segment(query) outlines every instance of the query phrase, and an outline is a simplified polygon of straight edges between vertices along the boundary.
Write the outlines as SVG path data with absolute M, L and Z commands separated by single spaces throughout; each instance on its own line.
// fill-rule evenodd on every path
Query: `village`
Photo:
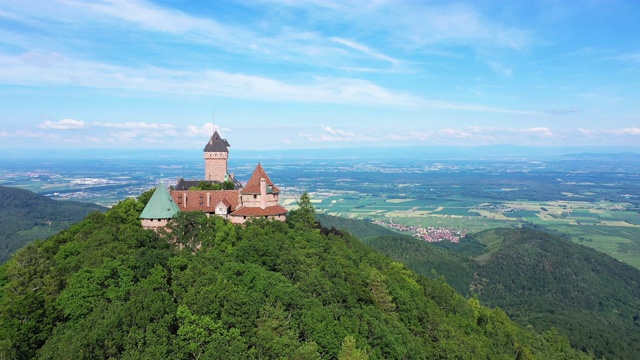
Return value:
M 377 220 L 372 223 L 387 227 L 398 231 L 411 233 L 414 236 L 427 242 L 439 242 L 445 240 L 455 243 L 458 243 L 461 239 L 465 237 L 467 233 L 467 229 L 460 229 L 458 230 L 450 228 L 438 227 L 428 227 L 426 228 L 406 225 L 391 223 L 387 223 Z

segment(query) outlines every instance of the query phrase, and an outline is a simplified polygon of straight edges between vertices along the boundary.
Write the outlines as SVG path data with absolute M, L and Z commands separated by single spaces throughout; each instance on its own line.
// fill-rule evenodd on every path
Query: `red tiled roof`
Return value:
M 269 216 L 282 215 L 287 213 L 286 209 L 279 205 L 267 207 L 264 209 L 257 207 L 243 207 L 230 214 L 232 216 L 247 216 L 252 217 L 265 216 Z
M 260 178 L 265 178 L 267 186 L 272 186 L 272 193 L 279 193 L 280 191 L 273 183 L 262 167 L 259 162 L 251 177 L 244 188 L 240 190 L 241 194 L 260 194 Z
M 175 190 L 171 192 L 171 196 L 181 211 L 203 211 L 209 213 L 215 212 L 215 207 L 222 201 L 227 207 L 231 206 L 231 211 L 236 210 L 239 205 L 239 190 L 191 190 L 177 191 Z M 207 206 L 207 193 L 211 195 L 210 206 Z M 187 207 L 184 206 L 184 199 L 185 193 L 187 198 Z

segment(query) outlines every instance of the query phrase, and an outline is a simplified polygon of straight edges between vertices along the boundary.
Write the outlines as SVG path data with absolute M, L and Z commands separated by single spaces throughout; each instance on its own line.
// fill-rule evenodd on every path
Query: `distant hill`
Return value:
M 469 236 L 458 244 L 447 242 L 432 244 L 399 234 L 386 235 L 387 229 L 381 227 L 382 236 L 376 236 L 373 230 L 368 231 L 371 236 L 362 238 L 366 243 L 393 258 L 404 263 L 418 273 L 432 277 L 442 276 L 461 294 L 476 294 L 483 304 L 500 307 L 514 320 L 524 326 L 532 325 L 539 332 L 554 327 L 568 336 L 573 346 L 610 359 L 634 359 L 640 351 L 640 271 L 604 254 L 542 231 L 527 229 L 500 229 L 488 230 Z M 339 219 L 318 215 L 319 221 L 349 231 L 353 229 L 357 231 L 363 227 L 360 220 Z
M 94 204 L 69 201 L 59 201 L 22 189 L 4 186 L 0 186 L 0 264 L 4 263 L 16 250 L 36 239 L 45 239 L 81 220 L 92 211 L 106 211 L 104 207 Z
M 74 359 L 486 359 L 584 359 L 590 357 L 570 347 L 568 340 L 552 331 L 541 334 L 522 329 L 508 319 L 502 310 L 485 308 L 475 299 L 466 300 L 444 282 L 417 275 L 401 264 L 368 247 L 350 234 L 315 227 L 312 212 L 292 211 L 286 222 L 253 219 L 245 226 L 235 225 L 217 216 L 207 217 L 203 212 L 180 212 L 167 233 L 158 234 L 141 228 L 139 218 L 145 200 L 127 199 L 104 213 L 92 213 L 79 223 L 45 241 L 32 243 L 17 252 L 0 270 L 0 359 L 68 359 L 71 353 Z

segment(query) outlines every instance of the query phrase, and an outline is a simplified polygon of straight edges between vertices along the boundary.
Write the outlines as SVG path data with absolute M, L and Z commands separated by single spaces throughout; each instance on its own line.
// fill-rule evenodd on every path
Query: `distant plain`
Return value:
M 576 242 L 594 248 L 640 269 L 640 155 L 633 153 L 590 154 L 584 153 L 565 155 L 559 153 L 545 154 L 521 151 L 498 152 L 482 154 L 473 149 L 399 149 L 267 152 L 231 151 L 229 168 L 240 181 L 246 181 L 257 162 L 261 162 L 274 182 L 283 190 L 284 205 L 293 209 L 297 197 L 304 191 L 309 192 L 318 211 L 333 215 L 425 227 L 431 226 L 465 229 L 471 232 L 498 227 L 543 226 Z M 127 197 L 136 196 L 160 183 L 166 186 L 175 184 L 177 178 L 197 179 L 202 177 L 204 167 L 201 151 L 95 151 L 61 151 L 47 154 L 46 158 L 38 154 L 12 154 L 0 158 L 0 185 L 24 188 L 57 199 L 70 199 L 110 206 Z

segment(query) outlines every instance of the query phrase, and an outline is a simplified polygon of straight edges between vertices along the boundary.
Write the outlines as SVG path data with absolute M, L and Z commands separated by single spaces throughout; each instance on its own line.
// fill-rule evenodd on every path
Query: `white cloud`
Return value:
M 439 143 L 445 141 L 449 141 L 468 140 L 475 144 L 487 142 L 495 142 L 502 143 L 515 141 L 522 142 L 527 142 L 533 139 L 544 139 L 556 137 L 560 135 L 545 127 L 523 128 L 470 127 L 463 128 L 451 128 L 431 129 L 419 131 L 413 130 L 405 132 L 390 132 L 385 138 L 390 140 L 414 142 L 432 142 Z
M 356 136 L 356 134 L 352 132 L 347 132 L 343 130 L 339 129 L 334 129 L 328 126 L 322 126 L 322 129 L 327 132 L 333 135 L 337 135 L 351 137 Z
M 46 121 L 39 125 L 38 124 L 38 128 L 44 129 L 67 130 L 72 130 L 85 129 L 87 125 L 84 121 L 80 120 L 68 119 L 63 119 L 56 122 L 52 121 Z
M 368 142 L 377 140 L 377 138 L 363 133 L 357 133 L 340 129 L 335 129 L 331 127 L 327 126 L 321 126 L 322 132 L 318 134 L 300 133 L 298 135 L 312 142 Z
M 322 1 L 298 1 L 262 0 L 270 8 L 276 8 L 281 11 L 286 11 L 290 8 L 298 9 L 313 22 L 348 24 L 365 37 L 372 34 L 381 35 L 393 42 L 397 47 L 420 48 L 436 45 L 464 45 L 474 47 L 496 46 L 517 49 L 526 49 L 533 41 L 531 32 L 525 29 L 504 25 L 485 16 L 475 7 L 461 3 L 438 5 L 427 2 L 377 1 L 350 1 L 344 2 Z
M 165 34 L 181 42 L 220 49 L 225 52 L 259 57 L 271 61 L 284 61 L 328 68 L 374 71 L 394 70 L 410 62 L 388 54 L 392 52 L 403 54 L 398 49 L 410 50 L 419 48 L 424 52 L 428 48 L 442 52 L 442 46 L 463 46 L 476 47 L 495 46 L 521 49 L 530 46 L 531 37 L 528 31 L 500 24 L 483 15 L 477 8 L 460 4 L 436 6 L 431 4 L 390 1 L 332 3 L 267 1 L 262 3 L 254 2 L 249 6 L 263 14 L 264 18 L 240 24 L 188 13 L 140 0 L 110 0 L 100 1 L 68 0 L 52 4 L 36 1 L 23 6 L 7 6 L 13 16 L 46 30 L 50 30 L 52 21 L 59 28 L 78 28 L 102 31 L 106 26 L 142 36 Z M 294 16 L 300 19 L 295 28 L 288 19 Z M 371 43 L 373 38 L 385 39 L 380 44 Z M 342 34 L 351 34 L 348 39 Z M 332 23 L 339 30 L 332 29 Z
M 136 122 L 126 122 L 122 123 L 108 122 L 107 123 L 101 122 L 92 123 L 92 126 L 101 127 L 111 128 L 126 129 L 138 129 L 142 130 L 161 129 L 173 129 L 175 126 L 172 124 L 160 124 L 156 123 Z
M 184 135 L 190 137 L 209 137 L 214 133 L 214 127 L 213 123 L 206 123 L 201 126 L 191 125 L 187 125 Z M 232 132 L 232 129 L 228 128 L 222 128 L 216 125 L 215 130 L 218 131 L 221 137 L 225 138 L 225 132 Z
M 516 130 L 512 130 L 513 132 L 520 133 L 531 134 L 543 137 L 552 137 L 556 136 L 549 128 L 545 127 L 537 127 L 533 128 L 524 129 Z
M 214 70 L 192 71 L 181 71 L 158 68 L 128 68 L 93 62 L 65 58 L 48 68 L 27 64 L 15 56 L 0 55 L 0 82 L 10 84 L 52 86 L 77 86 L 68 79 L 75 78 L 85 87 L 100 89 L 116 89 L 120 91 L 140 91 L 157 93 L 213 96 L 283 102 L 289 101 L 319 103 L 332 103 L 358 105 L 381 105 L 411 107 L 417 107 L 471 111 L 539 115 L 528 111 L 487 107 L 482 105 L 457 103 L 430 99 L 403 92 L 389 90 L 369 81 L 351 78 L 318 77 L 301 82 L 286 82 L 266 77 L 224 72 Z
M 374 58 L 389 62 L 394 65 L 397 65 L 401 63 L 401 61 L 392 57 L 386 55 L 372 49 L 366 46 L 351 40 L 335 37 L 330 39 L 335 42 L 368 55 Z
M 625 128 L 621 129 L 605 130 L 604 132 L 611 134 L 618 135 L 640 135 L 640 128 Z
M 444 136 L 450 138 L 468 138 L 472 136 L 472 134 L 466 131 L 459 129 L 446 128 L 438 131 L 438 135 Z
M 577 130 L 579 133 L 584 135 L 587 136 L 592 136 L 598 133 L 596 132 L 598 131 L 587 129 L 581 128 Z

